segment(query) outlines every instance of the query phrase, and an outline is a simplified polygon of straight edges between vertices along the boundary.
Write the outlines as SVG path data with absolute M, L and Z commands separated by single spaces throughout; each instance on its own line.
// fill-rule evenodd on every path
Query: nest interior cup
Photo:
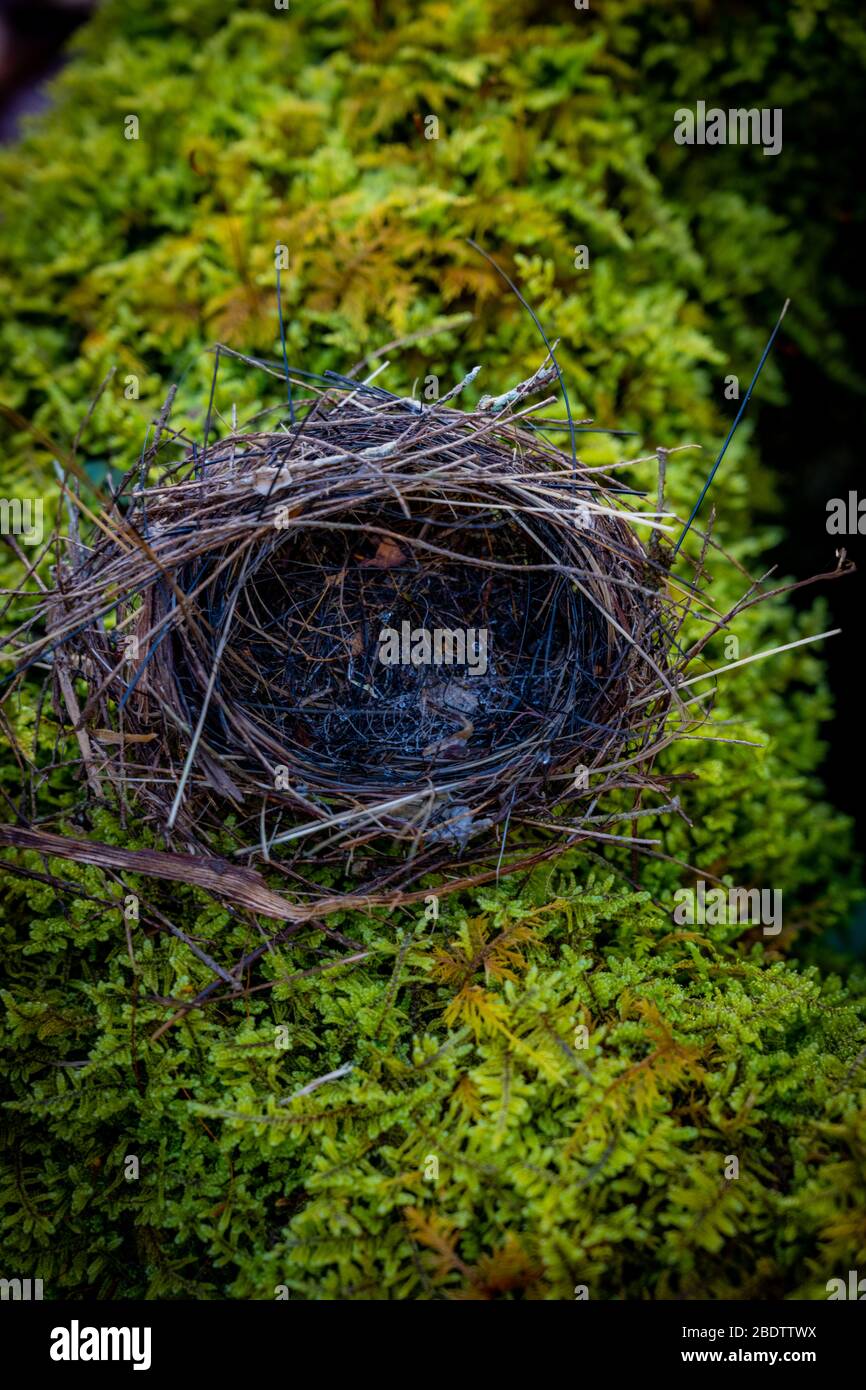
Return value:
M 501 843 L 501 832 L 576 796 L 575 769 L 606 766 L 635 740 L 633 704 L 659 680 L 664 624 L 660 585 L 647 580 L 648 558 L 616 482 L 580 464 L 504 412 L 426 406 L 381 392 L 329 388 L 310 400 L 293 427 L 266 433 L 233 433 L 206 450 L 190 450 L 159 484 L 136 488 L 117 537 L 100 536 L 70 585 L 96 616 L 117 593 L 115 627 L 84 620 L 92 680 L 88 714 L 127 736 L 105 750 L 105 771 L 132 787 L 147 818 L 192 836 L 206 822 L 255 826 L 254 849 L 314 838 L 326 853 L 385 837 L 429 850 Z

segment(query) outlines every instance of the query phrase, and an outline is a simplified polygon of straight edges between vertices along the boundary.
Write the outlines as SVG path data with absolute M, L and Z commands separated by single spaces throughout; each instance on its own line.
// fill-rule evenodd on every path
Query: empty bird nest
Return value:
M 208 885 L 239 902 L 256 895 L 255 863 L 277 866 L 294 900 L 318 911 L 327 897 L 313 866 L 339 865 L 357 887 L 329 902 L 390 902 L 423 895 L 423 876 L 438 872 L 445 887 L 492 878 L 584 840 L 641 845 L 628 821 L 651 810 L 681 812 L 653 762 L 674 733 L 667 723 L 705 717 L 703 705 L 689 711 L 677 690 L 686 659 L 676 640 L 695 585 L 670 586 L 661 493 L 650 510 L 618 471 L 587 467 L 576 457 L 574 424 L 568 450 L 551 441 L 562 423 L 544 418 L 555 368 L 548 361 L 527 381 L 466 411 L 456 401 L 467 380 L 439 401 L 423 402 L 338 376 L 296 378 L 290 418 L 270 431 L 233 431 L 200 445 L 170 428 L 168 406 L 141 461 L 97 515 L 66 488 L 70 523 L 51 582 L 16 635 L 17 681 L 47 663 L 62 727 L 75 735 L 89 802 L 119 808 L 123 824 L 151 828 L 164 850 L 149 857 L 154 874 L 197 880 L 182 864 L 213 866 Z M 60 847 L 56 851 L 133 868 L 134 855 L 111 859 Z

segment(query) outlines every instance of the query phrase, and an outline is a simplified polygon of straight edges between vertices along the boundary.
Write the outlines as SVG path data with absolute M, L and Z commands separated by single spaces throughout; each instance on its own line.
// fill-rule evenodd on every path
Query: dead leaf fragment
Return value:
M 395 567 L 406 562 L 407 556 L 393 540 L 386 538 L 381 540 L 373 557 L 361 561 L 361 566 L 385 569 Z

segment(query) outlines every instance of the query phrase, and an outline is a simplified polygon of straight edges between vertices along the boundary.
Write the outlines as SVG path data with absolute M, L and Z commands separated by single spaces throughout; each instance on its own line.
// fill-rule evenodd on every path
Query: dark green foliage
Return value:
M 433 925 L 418 912 L 328 921 L 367 955 L 327 969 L 358 950 L 308 933 L 268 955 L 250 982 L 272 987 L 194 1011 L 151 1040 L 181 1004 L 214 979 L 180 942 L 141 923 L 124 928 L 120 886 L 95 870 L 52 864 L 77 890 L 61 897 L 36 880 L 0 878 L 4 969 L 3 1274 L 42 1276 L 47 1296 L 272 1298 L 282 1284 L 296 1297 L 570 1297 L 585 1283 L 592 1297 L 823 1297 L 827 1280 L 866 1260 L 864 974 L 825 977 L 793 956 L 850 911 L 849 826 L 820 797 L 821 727 L 831 712 L 816 647 L 744 667 L 723 682 L 716 713 L 737 743 L 682 743 L 664 770 L 699 775 L 680 792 L 692 823 L 639 821 L 665 858 L 645 861 L 637 894 L 629 858 L 570 855 L 535 875 L 447 900 Z M 843 372 L 842 344 L 828 335 L 816 273 L 826 257 L 767 181 L 749 183 L 750 150 L 719 184 L 670 143 L 671 112 L 725 67 L 716 8 L 610 4 L 551 18 L 548 5 L 318 3 L 284 12 L 221 0 L 107 3 L 79 36 L 77 59 L 55 86 L 56 108 L 2 157 L 0 399 L 68 448 L 107 369 L 119 369 L 81 439 L 92 478 L 129 467 L 170 384 L 180 378 L 180 413 L 201 432 L 215 338 L 270 357 L 278 354 L 273 288 L 274 243 L 291 248 L 285 282 L 290 360 L 311 370 L 346 367 L 390 340 L 441 325 L 436 335 L 390 353 L 389 388 L 433 372 L 449 385 L 480 361 L 480 391 L 511 384 L 539 365 L 534 328 L 461 238 L 471 234 L 513 270 L 560 350 L 575 413 L 638 431 L 633 453 L 690 440 L 714 448 L 732 415 L 721 388 L 728 371 L 747 379 L 767 331 L 765 287 L 797 295 L 790 329 L 801 350 Z M 758 83 L 782 34 L 804 74 L 814 56 L 824 102 L 840 32 L 852 65 L 864 42 L 851 5 L 780 6 L 742 26 Z M 690 878 L 682 860 L 737 883 L 784 890 L 785 932 L 762 941 L 744 927 L 673 928 L 672 890 Z M 751 506 L 772 494 L 743 427 L 713 490 L 725 546 L 757 572 L 768 540 L 749 528 Z M 260 942 L 259 928 L 190 892 L 140 884 L 140 892 L 226 966 Z M 743 657 L 826 628 L 821 605 L 801 616 L 776 600 L 736 620 Z M 18 426 L 4 439 L 10 486 L 24 497 L 51 486 L 51 449 Z M 273 400 L 258 377 L 227 367 L 217 406 L 244 417 Z M 686 509 L 708 467 L 706 451 L 670 460 L 672 505 Z M 744 587 L 733 564 L 710 561 L 720 610 Z M 43 790 L 42 815 L 79 797 L 59 771 Z M 581 452 L 591 464 L 623 457 L 619 444 L 585 435 Z M 85 823 L 95 838 L 137 844 L 103 811 Z M 18 796 L 19 766 L 10 753 L 0 765 L 3 792 Z M 25 748 L 36 716 L 24 701 L 12 714 Z M 350 1063 L 354 1070 L 291 1099 L 295 1092 Z M 685 75 L 666 104 L 666 61 Z M 707 649 L 708 668 L 726 663 L 721 635 Z M 126 114 L 140 115 L 141 139 L 123 140 Z M 574 270 L 574 246 L 590 246 L 591 270 Z M 423 139 L 425 114 L 439 115 L 440 140 Z M 771 363 L 761 389 L 780 397 L 780 380 Z M 39 757 L 48 759 L 54 730 L 42 724 Z M 141 400 L 124 397 L 126 376 L 140 378 Z M 739 1156 L 740 1177 L 725 1180 L 727 1155 Z M 140 1177 L 124 1177 L 125 1156 L 138 1157 Z M 44 874 L 35 854 L 15 861 Z

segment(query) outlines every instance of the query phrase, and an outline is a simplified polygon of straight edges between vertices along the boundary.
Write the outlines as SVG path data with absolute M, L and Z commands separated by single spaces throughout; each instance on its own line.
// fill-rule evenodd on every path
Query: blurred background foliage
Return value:
M 339 924 L 370 953 L 363 963 L 283 983 L 323 963 L 320 943 L 280 948 L 264 967 L 272 990 L 195 1015 L 149 1044 L 172 999 L 203 987 L 209 976 L 178 943 L 145 930 L 128 943 L 96 871 L 62 867 L 83 894 L 59 903 L 50 889 L 3 876 L 6 1032 L 14 1063 L 4 1123 L 6 1261 L 46 1277 L 50 1293 L 269 1298 L 278 1283 L 305 1297 L 566 1296 L 586 1282 L 593 1297 L 821 1296 L 826 1279 L 863 1260 L 863 976 L 827 932 L 848 920 L 856 893 L 849 821 L 826 799 L 819 777 L 832 708 L 819 647 L 745 667 L 723 683 L 716 713 L 734 737 L 762 744 L 683 743 L 667 767 L 700 775 L 682 794 L 693 825 L 642 823 L 666 854 L 746 885 L 773 885 L 785 892 L 785 933 L 769 944 L 723 930 L 674 934 L 665 907 L 684 870 L 664 860 L 643 865 L 638 895 L 620 865 L 577 854 L 524 882 L 454 899 L 422 937 L 409 914 Z M 789 362 L 847 402 L 861 389 L 851 363 L 858 311 L 851 246 L 865 209 L 848 169 L 866 42 L 855 4 L 688 5 L 617 0 L 591 7 L 471 0 L 274 6 L 213 0 L 104 4 L 77 35 L 49 106 L 0 157 L 0 399 L 13 413 L 3 440 L 8 495 L 50 495 L 53 441 L 68 449 L 106 372 L 117 371 L 81 436 L 81 455 L 95 484 L 129 468 L 172 383 L 179 382 L 177 418 L 202 432 L 217 342 L 277 359 L 274 245 L 290 248 L 283 286 L 290 362 L 311 371 L 344 370 L 398 339 L 382 381 L 396 391 L 435 373 L 446 390 L 479 363 L 478 392 L 503 389 L 536 368 L 544 353 L 529 317 L 464 239 L 478 240 L 519 283 L 559 351 L 575 414 L 637 433 L 633 441 L 583 435 L 581 455 L 600 463 L 688 441 L 704 446 L 670 461 L 670 503 L 686 513 L 737 407 L 722 391 L 730 373 L 745 387 L 784 297 L 795 300 L 760 396 L 781 411 Z M 742 425 L 713 489 L 719 535 L 737 560 L 760 573 L 781 537 L 786 480 L 758 450 L 759 415 Z M 784 149 L 677 147 L 672 112 L 697 101 L 784 108 Z M 824 600 L 752 608 L 735 627 L 743 656 L 831 626 Z M 141 889 L 224 960 L 247 948 L 250 928 L 194 894 Z M 241 420 L 279 398 L 265 376 L 224 361 L 217 386 L 222 428 L 234 404 Z M 744 588 L 734 565 L 713 560 L 714 597 L 722 607 Z M 101 838 L 136 843 L 102 810 L 85 822 Z M 292 1093 L 350 1060 L 355 1071 L 295 1102 Z M 813 518 L 825 570 L 835 562 L 822 511 Z M 14 803 L 20 772 L 11 756 L 0 767 L 1 786 Z M 745 1179 L 724 1183 L 723 1156 L 740 1153 Z M 124 1154 L 141 1155 L 141 1180 L 123 1180 Z M 583 1019 L 591 1051 L 576 1054 L 571 1031 Z M 290 1030 L 290 1051 L 274 1051 L 273 1026 Z M 73 806 L 74 790 L 53 778 L 52 797 Z M 722 637 L 707 648 L 708 667 L 724 664 Z M 20 701 L 18 729 L 33 727 L 33 704 Z M 139 118 L 139 139 L 123 137 L 128 115 Z

